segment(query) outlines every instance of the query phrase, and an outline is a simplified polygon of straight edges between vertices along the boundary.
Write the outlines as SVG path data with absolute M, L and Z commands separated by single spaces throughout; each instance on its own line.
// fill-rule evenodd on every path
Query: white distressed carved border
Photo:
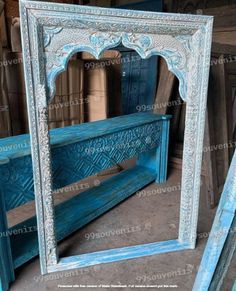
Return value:
M 180 84 L 179 88 L 182 99 L 187 102 L 183 162 L 181 200 L 179 236 L 177 241 L 186 245 L 190 248 L 195 248 L 198 214 L 202 153 L 210 57 L 213 18 L 205 16 L 170 14 L 99 8 L 21 0 L 20 4 L 22 37 L 25 74 L 32 150 L 40 251 L 42 273 L 47 273 L 51 266 L 56 266 L 60 261 L 57 254 L 57 247 L 55 235 L 50 154 L 50 145 L 49 141 L 47 107 L 55 92 L 55 79 L 66 67 L 68 61 L 73 54 L 80 51 L 86 51 L 99 58 L 105 50 L 115 47 L 121 43 L 126 47 L 136 50 L 142 58 L 147 58 L 153 55 L 160 55 L 166 60 L 169 69 L 178 77 Z

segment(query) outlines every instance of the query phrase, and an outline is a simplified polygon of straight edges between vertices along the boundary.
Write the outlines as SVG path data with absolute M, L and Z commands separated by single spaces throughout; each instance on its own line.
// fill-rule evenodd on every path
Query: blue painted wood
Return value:
M 75 125 L 61 128 L 52 129 L 50 132 L 50 143 L 53 149 L 56 148 L 72 144 L 79 142 L 83 142 L 92 139 L 129 129 L 159 121 L 169 119 L 172 117 L 169 115 L 162 115 L 147 113 L 137 113 L 135 114 L 131 114 L 128 116 L 121 116 L 108 119 Z M 0 139 L 0 163 L 4 164 L 16 158 L 22 157 L 30 154 L 29 134 L 22 135 L 4 138 Z
M 9 236 L 7 236 L 7 229 L 8 231 L 7 223 L 5 207 L 5 205 L 2 194 L 2 191 L 0 191 L 0 291 L 4 291 L 8 290 L 9 286 L 9 285 L 13 280 L 14 282 L 14 270 L 12 262 L 12 258 L 10 242 Z
M 213 224 L 210 234 L 197 275 L 193 288 L 194 291 L 220 290 L 224 278 L 236 247 L 236 233 L 235 235 L 236 218 L 236 152 L 235 152 L 227 177 L 221 198 Z
M 177 240 L 170 240 L 168 241 L 158 242 L 140 245 L 107 250 L 76 256 L 71 257 L 61 258 L 56 266 L 52 266 L 48 268 L 48 272 L 62 271 L 68 269 L 75 269 L 101 264 L 115 262 L 123 260 L 138 258 L 146 256 L 149 256 L 157 254 L 162 254 L 168 252 L 173 252 L 188 249 L 189 245 L 186 243 L 181 243 Z
M 232 291 L 236 291 L 236 279 L 233 287 L 232 290 Z
M 233 221 L 228 234 L 223 248 L 215 271 L 210 285 L 209 290 L 210 291 L 220 290 L 222 285 L 223 285 L 223 281 L 227 273 L 234 253 L 236 249 L 236 214 Z
M 54 185 L 54 189 L 60 188 L 96 173 L 128 158 L 141 155 L 142 162 L 135 167 L 119 174 L 104 182 L 99 186 L 85 192 L 55 207 L 57 240 L 59 241 L 113 207 L 148 184 L 156 180 L 161 181 L 157 176 L 163 170 L 162 177 L 166 176 L 166 170 L 163 165 L 167 166 L 169 124 L 171 116 L 148 113 L 140 113 L 118 117 L 107 120 L 72 126 L 64 128 L 54 129 L 50 132 Z M 2 206 L 4 216 L 6 211 L 34 199 L 32 166 L 31 161 L 31 152 L 29 142 L 29 135 L 21 135 L 0 140 L 0 181 L 3 191 L 2 195 L 3 199 Z M 0 226 L 13 235 L 6 238 L 8 245 L 8 251 L 12 253 L 12 257 L 3 257 L 8 252 L 1 253 L 1 260 L 10 266 L 11 273 L 14 277 L 14 269 L 20 266 L 37 255 L 39 251 L 36 224 L 36 216 L 9 229 L 3 221 L 0 221 Z M 15 278 L 7 280 L 4 276 L 2 281 L 6 290 L 7 283 Z M 149 160 L 151 156 L 155 162 L 151 164 Z
M 161 135 L 163 122 L 169 122 L 170 116 L 165 116 L 148 113 L 138 113 L 127 116 L 112 118 L 107 120 L 94 122 L 51 130 L 50 134 L 52 151 L 53 181 L 53 186 L 54 190 L 73 183 L 85 178 L 125 160 L 158 147 L 163 137 Z M 5 138 L 0 140 L 0 181 L 6 201 L 6 206 L 7 210 L 14 208 L 34 199 L 34 195 L 32 165 L 30 153 L 29 135 L 22 135 L 13 137 Z
M 142 105 L 151 108 L 154 102 L 156 91 L 157 84 L 158 64 L 158 56 L 153 56 L 148 59 L 142 59 L 137 52 L 129 50 L 130 49 L 123 47 L 118 48 L 121 53 L 122 57 L 122 77 L 121 81 L 122 97 L 122 108 L 124 114 L 129 114 L 137 112 Z M 119 6 L 119 8 L 126 9 L 134 10 L 151 11 L 162 12 L 162 0 L 149 0 L 151 1 L 146 1 Z
M 70 5 L 64 5 L 34 1 L 23 0 L 20 2 L 21 26 L 25 75 L 32 149 L 37 217 L 38 225 L 41 272 L 44 274 L 55 267 L 59 262 L 57 247 L 52 195 L 53 193 L 50 145 L 48 130 L 48 104 L 55 94 L 55 80 L 59 73 L 66 69 L 68 61 L 73 54 L 83 51 L 90 52 L 97 60 L 105 50 L 117 47 L 121 43 L 125 46 L 138 52 L 141 57 L 146 59 L 154 55 L 161 55 L 167 62 L 169 70 L 178 76 L 180 94 L 187 103 L 185 141 L 183 159 L 183 174 L 182 181 L 179 232 L 179 241 L 188 243 L 189 248 L 195 248 L 199 200 L 201 163 L 205 117 L 206 101 L 210 55 L 210 47 L 213 21 L 212 17 L 195 15 L 178 15 L 138 11 L 129 11 L 122 9 L 109 9 Z M 30 62 L 34 57 L 34 63 Z
M 120 50 L 122 57 L 122 80 L 121 84 L 122 102 L 122 106 L 123 114 L 129 114 L 137 112 L 140 110 L 141 106 L 148 108 L 148 105 L 151 109 L 154 102 L 156 92 L 157 80 L 158 58 L 156 55 L 148 59 L 143 60 L 136 52 L 127 50 Z
M 162 135 L 161 143 L 159 148 L 157 150 L 158 154 L 157 165 L 157 175 L 156 182 L 158 183 L 162 183 L 166 181 L 167 177 L 167 173 L 168 167 L 167 168 L 168 160 L 168 156 L 169 136 L 169 132 L 170 122 L 163 122 Z
M 71 199 L 60 204 L 55 207 L 56 226 L 57 240 L 60 241 L 73 232 L 79 229 L 133 194 L 137 191 L 155 180 L 156 176 L 156 172 L 140 166 L 136 166 L 135 168 L 127 170 L 101 183 L 101 185 L 86 191 Z M 14 267 L 16 268 L 29 260 L 39 253 L 38 247 L 37 232 L 33 231 L 21 235 L 11 236 L 11 242 L 13 255 Z M 27 228 L 28 229 L 35 229 L 36 223 L 36 217 L 34 217 L 17 225 L 10 229 L 10 231 Z
M 156 183 L 162 183 L 166 181 L 167 177 L 167 172 L 168 166 L 167 168 L 168 158 L 169 134 L 169 127 L 170 125 L 168 120 L 162 122 L 162 136 L 160 144 L 158 148 L 151 151 L 145 152 L 140 154 L 138 161 L 138 165 L 141 165 L 149 168 L 155 170 L 157 174 L 156 177 Z

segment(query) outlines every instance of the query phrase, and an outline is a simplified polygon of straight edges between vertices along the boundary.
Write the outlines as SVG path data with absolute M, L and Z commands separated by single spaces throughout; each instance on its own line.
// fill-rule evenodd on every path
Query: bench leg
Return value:
M 0 192 L 0 291 L 8 291 L 10 282 L 14 281 L 14 270 L 11 251 L 10 240 L 10 239 L 7 233 L 8 228 L 7 223 L 6 213 L 5 209 L 5 205 L 1 191 Z
M 170 124 L 169 120 L 164 120 L 162 124 L 162 129 L 161 140 L 158 148 L 146 153 L 142 153 L 139 157 L 137 163 L 138 164 L 156 171 L 157 175 L 156 179 L 156 183 L 162 183 L 166 181 L 167 177 L 168 152 L 169 140 L 169 124 Z

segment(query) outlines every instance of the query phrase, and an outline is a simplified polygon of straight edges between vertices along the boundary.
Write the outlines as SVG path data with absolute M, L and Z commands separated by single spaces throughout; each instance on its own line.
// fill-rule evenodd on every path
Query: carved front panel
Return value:
M 133 157 L 137 157 L 141 153 L 149 151 L 158 147 L 161 141 L 162 126 L 162 122 L 160 121 L 130 129 L 125 130 L 105 136 L 54 148 L 52 151 L 52 177 L 53 185 L 52 189 L 55 190 L 81 180 L 126 160 Z M 10 162 L 0 167 L 0 181 L 4 195 L 7 210 L 13 209 L 30 201 L 35 199 L 33 185 L 33 176 L 31 156 L 27 156 L 16 158 Z M 49 173 L 45 173 L 45 177 L 49 177 Z

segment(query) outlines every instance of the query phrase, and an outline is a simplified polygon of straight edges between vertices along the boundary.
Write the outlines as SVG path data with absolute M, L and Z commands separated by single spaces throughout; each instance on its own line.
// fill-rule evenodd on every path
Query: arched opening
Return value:
M 54 98 L 50 101 L 49 108 L 49 116 L 50 128 L 54 128 L 86 122 L 99 120 L 122 115 L 146 111 L 152 111 L 157 87 L 156 83 L 158 72 L 158 57 L 154 56 L 148 59 L 142 59 L 136 51 L 120 46 L 116 49 L 105 51 L 99 60 L 95 59 L 92 55 L 86 52 L 78 53 L 73 56 L 68 63 L 67 69 L 56 78 L 56 93 Z M 66 111 L 65 107 L 69 108 Z
M 168 69 L 166 62 L 163 57 L 153 56 L 148 59 L 143 59 L 133 50 L 120 46 L 111 50 L 105 51 L 100 59 L 96 60 L 93 56 L 85 52 L 75 54 L 68 63 L 67 70 L 58 76 L 56 82 L 56 95 L 49 105 L 49 120 L 51 129 L 60 127 L 65 128 L 69 126 L 107 120 L 114 117 L 134 114 L 153 113 L 164 115 L 172 114 L 171 126 L 168 171 L 168 181 L 163 184 L 152 183 L 148 187 L 138 191 L 135 195 L 129 197 L 126 201 L 110 211 L 73 235 L 69 243 L 60 245 L 60 255 L 65 256 L 80 253 L 85 253 L 88 244 L 96 251 L 108 248 L 113 248 L 130 245 L 130 240 L 138 244 L 146 243 L 149 236 L 149 242 L 155 241 L 157 236 L 161 241 L 178 237 L 178 226 L 180 201 L 181 183 L 181 173 L 185 112 L 185 105 L 178 92 L 179 81 Z M 58 179 L 62 176 L 54 174 L 55 203 L 61 203 L 73 197 L 99 187 L 103 182 L 115 177 L 133 167 L 137 162 L 137 156 L 113 165 L 105 170 L 92 172 L 88 175 L 84 175 L 79 182 L 69 184 L 62 188 L 58 186 Z M 90 148 L 90 153 L 97 155 L 99 164 L 101 155 L 106 160 L 110 151 L 119 146 L 119 155 L 126 146 L 115 143 L 111 146 L 100 151 L 101 145 L 101 139 L 95 147 Z M 70 165 L 63 162 L 57 167 L 69 181 L 73 174 L 66 165 Z M 74 154 L 72 160 L 69 152 L 65 150 L 64 157 L 60 155 L 61 159 L 73 163 L 78 156 Z M 92 167 L 89 160 L 83 164 L 79 163 L 78 168 Z M 111 227 L 109 223 L 112 216 L 117 224 Z M 103 227 L 99 233 L 95 230 L 101 223 Z M 156 211 L 158 205 L 163 205 L 163 211 Z M 97 243 L 96 248 L 92 247 L 95 239 Z M 79 245 L 72 242 L 76 240 L 81 242 Z M 164 213 L 168 208 L 168 216 Z M 104 243 L 110 245 L 104 248 Z M 90 205 L 84 205 L 89 209 Z M 139 211 L 143 213 L 139 217 Z
M 207 79 L 207 60 L 210 52 L 206 42 L 210 40 L 212 19 L 193 16 L 157 14 L 71 6 L 21 2 L 23 50 L 25 57 L 27 88 L 32 140 L 32 150 L 39 239 L 41 274 L 99 263 L 108 262 L 183 249 L 194 248 L 197 222 L 200 173 L 200 154 L 202 143 L 205 99 Z M 124 110 L 115 119 L 109 118 L 112 106 L 101 98 L 94 100 L 99 91 L 96 86 L 89 89 L 89 78 L 78 84 L 77 98 L 78 104 L 72 99 L 70 90 L 57 94 L 59 101 L 48 110 L 56 109 L 50 132 L 51 154 L 49 150 L 47 120 L 46 97 L 52 96 L 54 77 L 65 68 L 66 59 L 82 50 L 91 52 L 94 56 L 99 57 L 102 50 L 112 48 L 122 42 L 127 47 L 135 49 L 144 59 L 159 52 L 168 62 L 170 70 L 176 74 L 180 81 L 180 93 L 186 97 L 187 81 L 189 81 L 189 102 L 184 160 L 183 190 L 181 192 L 181 213 L 179 239 L 175 223 L 178 219 L 180 190 L 176 184 L 167 184 L 178 181 L 173 173 L 166 178 L 169 117 L 165 114 L 161 115 L 150 113 L 157 109 L 156 103 L 149 105 L 146 98 L 144 102 L 134 103 L 132 98 L 126 114 Z M 86 232 L 74 237 L 76 241 L 91 241 L 90 245 L 81 244 L 79 252 L 86 255 L 58 259 L 56 243 L 77 230 L 88 226 Z M 86 252 L 95 240 L 104 238 L 114 238 L 111 248 L 99 254 Z M 103 109 L 102 116 L 91 117 L 91 113 L 97 113 L 94 101 L 99 103 Z M 96 241 L 92 251 L 106 248 L 104 240 Z M 72 112 L 75 118 L 70 126 L 68 119 L 63 121 L 57 116 L 63 114 L 63 118 Z M 76 251 L 63 244 L 60 248 L 60 255 Z M 20 180 L 24 186 L 28 187 L 32 180 L 25 176 Z M 31 165 L 27 159 L 18 168 L 18 173 L 23 174 L 25 164 Z M 131 157 L 137 160 L 129 170 L 128 162 Z M 125 161 L 127 168 L 110 168 L 120 164 Z M 78 105 L 79 116 L 69 108 Z M 81 92 L 79 85 L 86 85 L 85 93 Z M 128 97 L 137 90 L 132 85 Z M 114 252 L 113 247 L 128 246 L 132 247 L 118 249 Z M 139 113 L 129 113 L 132 108 L 138 109 Z M 30 248 L 30 254 L 36 255 L 37 250 Z M 123 104 L 123 94 L 120 109 L 127 109 Z M 66 112 L 59 111 L 60 107 L 67 107 Z M 135 86 L 148 83 L 141 80 Z M 53 195 L 57 204 L 53 210 Z M 35 54 L 35 65 L 30 64 Z M 141 96 L 148 97 L 144 89 Z M 191 61 L 188 57 L 193 55 L 194 50 L 195 56 Z M 192 81 L 188 77 L 196 73 Z M 147 244 L 147 238 L 155 244 Z M 162 185 L 155 186 L 154 181 Z M 112 208 L 120 203 L 119 208 Z M 167 227 L 173 231 L 166 232 Z M 112 228 L 104 229 L 105 225 Z M 200 62 L 187 63 L 196 60 Z M 96 229 L 91 228 L 95 223 Z M 44 74 L 46 65 L 46 79 Z M 31 155 L 24 150 L 24 154 Z M 146 245 L 135 245 L 142 243 Z

